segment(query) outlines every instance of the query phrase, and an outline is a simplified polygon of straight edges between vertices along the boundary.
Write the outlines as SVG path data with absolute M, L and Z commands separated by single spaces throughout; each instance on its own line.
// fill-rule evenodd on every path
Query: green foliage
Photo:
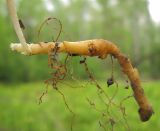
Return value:
M 36 83 L 13 85 L 4 85 L 0 84 L 0 130 L 15 131 L 23 130 L 24 131 L 36 131 L 34 130 L 43 131 L 48 131 L 52 130 L 57 131 L 63 131 L 70 130 L 70 124 L 72 116 L 66 108 L 61 96 L 55 91 L 57 90 L 50 89 L 47 95 L 43 97 L 43 103 L 38 106 L 38 99 L 44 90 L 45 85 L 42 85 L 42 81 L 41 83 Z M 98 121 L 100 120 L 100 113 L 95 110 L 89 104 L 86 99 L 87 96 L 96 103 L 98 107 L 102 108 L 102 104 L 98 102 L 96 91 L 96 87 L 90 85 L 86 88 L 77 88 L 75 87 L 80 87 L 75 83 L 68 81 L 68 83 L 72 84 L 75 88 L 69 88 L 63 85 L 59 86 L 61 91 L 64 93 L 70 107 L 76 113 L 76 117 L 72 128 L 76 131 L 89 131 L 87 130 L 96 131 L 103 131 L 103 129 L 99 127 Z M 147 96 L 149 96 L 151 102 L 154 108 L 155 115 L 147 122 L 143 123 L 140 121 L 137 110 L 137 106 L 133 98 L 126 100 L 124 104 L 126 109 L 127 116 L 127 120 L 131 129 L 135 131 L 140 131 L 144 130 L 146 131 L 155 130 L 159 130 L 160 126 L 159 121 L 159 101 L 156 100 L 159 98 L 160 92 L 157 91 L 160 85 L 160 82 L 148 82 L 143 84 L 145 88 L 145 92 Z M 130 94 L 131 89 L 125 90 L 122 84 L 119 84 L 119 95 L 116 96 L 115 100 L 119 100 L 124 97 Z M 122 131 L 126 130 L 124 127 L 124 123 L 120 122 L 115 125 L 115 131 Z M 100 84 L 104 86 L 105 91 L 111 95 L 112 91 L 115 89 L 114 86 L 110 88 L 107 87 L 106 83 L 102 82 Z M 116 120 L 120 118 L 120 112 L 115 112 L 118 116 Z M 106 125 L 107 130 L 110 125 Z
M 60 19 L 63 25 L 63 32 L 59 40 L 60 41 L 68 40 L 69 41 L 75 41 L 88 39 L 101 38 L 110 40 L 118 44 L 118 45 L 122 51 L 132 58 L 133 63 L 138 63 L 136 66 L 147 76 L 158 78 L 160 77 L 159 73 L 159 51 L 160 47 L 158 46 L 160 42 L 159 36 L 160 34 L 159 30 L 160 26 L 153 23 L 150 17 L 147 6 L 147 0 L 135 0 L 133 1 L 121 0 L 114 2 L 111 0 L 97 0 L 93 3 L 88 0 L 72 1 L 74 0 L 69 1 L 69 5 L 65 5 L 62 1 L 57 0 L 51 1 L 51 2 L 54 7 L 53 11 L 49 11 L 47 10 L 45 2 L 41 0 L 32 0 L 32 2 L 27 1 L 23 0 L 17 0 L 16 2 L 19 17 L 23 22 L 26 27 L 24 31 L 25 36 L 28 42 L 51 41 L 53 37 L 56 37 L 58 30 L 53 28 L 59 28 L 59 26 L 54 20 L 51 25 L 45 26 L 43 30 L 38 41 L 37 33 L 41 23 L 47 18 L 51 16 Z M 13 29 L 10 18 L 7 14 L 7 12 L 5 4 L 5 0 L 0 0 L 0 39 L 1 43 L 0 50 L 1 53 L 0 58 L 0 81 L 7 82 L 28 81 L 45 79 L 49 77 L 47 62 L 47 56 L 38 56 L 26 57 L 16 53 L 10 51 L 9 46 L 10 42 L 18 42 L 17 38 Z M 111 68 L 106 67 L 105 62 L 97 64 L 97 60 L 92 60 L 88 63 L 90 63 L 91 67 L 94 67 L 94 72 L 97 77 L 101 77 L 102 74 L 99 71 L 99 69 L 106 70 Z M 78 70 L 80 77 L 86 78 L 86 76 L 82 70 Z M 76 68 L 79 62 L 78 57 L 73 63 L 73 68 Z

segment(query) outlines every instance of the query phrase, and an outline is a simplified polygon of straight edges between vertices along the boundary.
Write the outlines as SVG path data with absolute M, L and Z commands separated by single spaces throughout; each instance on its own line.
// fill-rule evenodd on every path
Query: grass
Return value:
M 31 83 L 15 85 L 6 85 L 0 84 L 0 131 L 62 131 L 66 131 L 70 130 L 72 115 L 67 109 L 65 105 L 61 95 L 55 90 L 49 89 L 48 95 L 43 96 L 43 103 L 39 105 L 38 103 L 38 99 L 44 90 L 45 84 L 41 83 Z M 104 104 L 99 100 L 96 89 L 93 85 L 89 85 L 85 88 L 78 88 L 79 84 L 71 82 L 67 82 L 74 87 L 71 87 L 66 86 L 66 81 L 65 84 L 58 87 L 64 94 L 66 98 L 67 102 L 70 107 L 76 114 L 74 121 L 73 128 L 74 131 L 98 131 L 105 130 L 99 126 L 99 120 L 101 120 L 101 113 L 97 112 L 94 108 L 90 106 L 86 99 L 86 97 L 93 101 L 99 109 L 104 109 Z M 147 82 L 143 84 L 145 88 L 145 92 L 153 106 L 155 113 L 149 121 L 144 123 L 139 120 L 139 117 L 137 112 L 138 108 L 133 98 L 129 99 L 124 103 L 125 105 L 127 115 L 126 118 L 128 122 L 130 129 L 134 131 L 146 131 L 155 130 L 155 131 L 160 129 L 160 122 L 159 115 L 160 117 L 159 106 L 159 102 L 160 92 L 159 90 L 160 82 Z M 124 121 L 118 122 L 118 119 L 123 119 L 119 110 L 114 109 L 114 121 L 117 121 L 114 127 L 114 129 L 118 131 L 121 130 L 121 131 L 126 130 Z M 123 98 L 131 94 L 131 89 L 127 90 L 124 89 L 124 85 L 120 83 L 118 93 L 116 96 L 115 101 L 119 101 Z M 108 88 L 104 82 L 100 82 L 101 85 L 103 85 L 103 89 L 111 96 L 115 90 L 115 86 Z M 105 123 L 106 130 L 111 130 L 111 126 L 106 124 Z M 105 118 L 103 118 L 102 122 L 105 122 Z

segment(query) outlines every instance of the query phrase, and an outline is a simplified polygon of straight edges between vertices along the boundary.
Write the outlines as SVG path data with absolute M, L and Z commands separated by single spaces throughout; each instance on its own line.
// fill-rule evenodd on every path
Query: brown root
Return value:
M 149 120 L 149 119 L 153 113 L 153 111 L 152 107 L 149 103 L 146 96 L 144 94 L 143 88 L 142 88 L 139 74 L 137 69 L 132 66 L 131 62 L 126 56 L 122 54 L 117 46 L 113 43 L 109 41 L 101 39 L 93 39 L 95 40 L 90 40 L 75 42 L 68 42 L 66 41 L 59 43 L 59 47 L 56 53 L 61 52 L 72 54 L 87 56 L 97 56 L 102 59 L 106 58 L 108 54 L 110 54 L 115 57 L 118 61 L 122 69 L 123 73 L 127 75 L 130 81 L 131 86 L 133 91 L 134 97 L 137 102 L 137 103 L 139 106 L 139 114 L 142 121 L 146 121 Z M 29 45 L 32 54 L 47 54 L 50 49 L 54 49 L 56 46 L 55 47 L 55 42 L 49 42 L 47 43 L 41 42 L 41 44 L 31 44 Z M 12 44 L 11 46 L 12 50 L 15 50 L 23 53 L 24 50 L 22 46 L 17 44 Z M 81 61 L 82 63 L 84 62 L 82 61 Z
M 127 57 L 120 53 L 118 54 L 115 55 L 115 56 L 118 60 L 122 68 L 122 70 L 128 77 L 130 81 L 131 86 L 134 93 L 135 100 L 136 100 L 139 106 L 139 112 L 138 110 L 141 119 L 142 121 L 146 121 L 149 120 L 149 119 L 153 113 L 153 110 L 146 97 L 144 94 L 144 91 L 141 85 L 140 78 L 139 74 L 137 69 L 132 66 L 130 61 Z

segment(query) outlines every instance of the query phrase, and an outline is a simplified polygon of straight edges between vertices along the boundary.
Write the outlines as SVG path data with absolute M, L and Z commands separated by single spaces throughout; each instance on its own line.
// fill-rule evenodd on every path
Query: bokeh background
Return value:
M 58 41 L 75 41 L 98 38 L 102 38 L 112 41 L 117 44 L 124 53 L 131 58 L 134 66 L 138 68 L 142 77 L 142 83 L 145 89 L 145 91 L 155 110 L 155 115 L 146 123 L 141 123 L 138 117 L 137 110 L 138 108 L 134 100 L 126 102 L 127 114 L 127 120 L 132 130 L 157 130 L 160 128 L 159 111 L 159 104 L 158 100 L 160 95 L 159 91 L 160 81 L 160 22 L 154 20 L 149 11 L 149 7 L 151 3 L 147 0 L 64 0 L 34 0 L 30 1 L 24 0 L 15 0 L 19 17 L 25 26 L 24 34 L 28 42 L 49 41 L 53 40 L 56 36 L 60 26 L 54 21 L 43 29 L 39 39 L 37 35 L 38 30 L 42 22 L 49 17 L 55 17 L 61 20 L 63 27 L 63 32 Z M 26 131 L 35 131 L 37 130 L 48 131 L 52 130 L 57 131 L 66 131 L 70 130 L 69 125 L 71 120 L 71 116 L 68 112 L 60 95 L 52 90 L 51 89 L 40 106 L 37 103 L 39 97 L 45 89 L 45 85 L 43 81 L 50 77 L 50 70 L 48 67 L 48 57 L 43 55 L 28 57 L 29 56 L 24 56 L 10 50 L 9 46 L 11 42 L 18 42 L 18 41 L 8 14 L 5 0 L 1 0 L 0 3 L 0 82 L 0 130 L 5 131 L 17 131 L 21 130 Z M 97 99 L 93 97 L 95 89 L 91 85 L 84 89 L 71 88 L 64 82 L 64 84 L 59 86 L 66 96 L 72 108 L 77 112 L 78 116 L 75 121 L 74 127 L 75 131 L 102 130 L 97 123 L 99 118 L 98 113 L 91 109 L 85 98 L 89 96 L 96 100 Z M 109 58 L 103 61 L 96 58 L 90 58 L 88 61 L 89 67 L 96 77 L 105 88 L 106 81 L 111 72 L 111 62 Z M 66 80 L 68 84 L 73 85 L 77 87 L 88 79 L 83 67 L 79 64 L 80 56 L 71 60 L 70 67 L 78 78 L 78 82 L 74 82 L 70 79 Z M 121 87 L 123 87 L 125 78 L 121 72 L 119 66 L 115 60 L 114 70 L 117 81 L 119 81 Z M 130 90 L 126 92 L 122 89 L 119 93 L 120 97 L 130 92 Z M 127 130 L 121 125 L 116 126 L 115 130 Z M 63 55 L 59 57 L 62 61 L 64 57 Z

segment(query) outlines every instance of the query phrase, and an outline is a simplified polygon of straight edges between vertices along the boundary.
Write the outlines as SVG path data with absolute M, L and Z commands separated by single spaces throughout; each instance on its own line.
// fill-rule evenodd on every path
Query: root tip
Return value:
M 141 121 L 145 122 L 149 120 L 153 113 L 154 113 L 152 107 L 148 107 L 147 109 L 142 109 L 141 107 L 138 111 L 140 116 Z

